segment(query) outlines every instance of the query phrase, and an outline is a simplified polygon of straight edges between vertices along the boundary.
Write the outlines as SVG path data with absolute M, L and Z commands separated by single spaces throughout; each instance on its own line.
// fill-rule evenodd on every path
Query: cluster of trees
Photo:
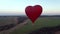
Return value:
M 0 31 L 7 30 L 17 25 L 13 24 L 7 24 L 9 25 L 0 26 Z
M 29 19 L 25 16 L 21 16 L 17 18 L 18 22 L 18 24 L 22 23 L 26 20 Z
M 28 34 L 56 34 L 54 33 L 60 31 L 60 24 L 59 26 L 51 27 L 46 27 L 33 31 Z

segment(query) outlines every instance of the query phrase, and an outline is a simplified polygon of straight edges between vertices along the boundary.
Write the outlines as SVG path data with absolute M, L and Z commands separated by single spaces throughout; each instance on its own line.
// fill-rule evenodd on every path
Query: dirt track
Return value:
M 8 30 L 1 31 L 0 34 L 11 34 L 9 33 L 21 27 L 23 27 L 26 23 L 27 25 L 27 21 L 29 20 L 25 20 L 24 23 L 19 24 L 12 28 Z

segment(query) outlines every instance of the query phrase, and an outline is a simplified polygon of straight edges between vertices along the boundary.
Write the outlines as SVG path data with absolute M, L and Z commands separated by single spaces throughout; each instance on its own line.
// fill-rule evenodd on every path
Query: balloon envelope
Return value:
M 28 17 L 32 22 L 33 24 L 35 22 L 37 18 L 41 15 L 42 11 L 42 7 L 40 5 L 36 5 L 34 6 L 27 6 L 25 10 L 25 12 Z

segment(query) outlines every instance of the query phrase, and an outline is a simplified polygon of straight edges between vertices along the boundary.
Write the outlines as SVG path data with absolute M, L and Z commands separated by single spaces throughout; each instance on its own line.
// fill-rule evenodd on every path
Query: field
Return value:
M 6 16 L 0 16 L 0 26 L 10 24 L 17 24 L 17 20 L 16 22 L 17 17 L 8 16 L 10 17 Z
M 0 26 L 5 25 L 9 24 L 7 25 L 12 24 L 19 24 L 17 23 L 19 20 L 19 23 L 22 22 L 28 18 L 25 18 L 25 16 L 0 16 Z
M 60 17 L 42 17 L 38 18 L 34 24 L 33 26 L 32 23 L 29 19 L 27 23 L 29 24 L 27 24 L 21 28 L 17 29 L 10 33 L 11 34 L 27 34 L 31 32 L 32 31 L 45 27 L 51 27 L 58 26 L 59 25 L 60 27 Z

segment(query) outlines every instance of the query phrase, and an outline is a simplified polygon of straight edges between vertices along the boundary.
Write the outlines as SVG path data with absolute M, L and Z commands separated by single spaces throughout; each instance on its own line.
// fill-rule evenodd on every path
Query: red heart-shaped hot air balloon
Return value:
M 33 24 L 35 22 L 37 18 L 41 15 L 42 11 L 42 7 L 40 5 L 36 5 L 34 6 L 27 6 L 25 10 L 25 12 L 28 17 L 32 22 Z

